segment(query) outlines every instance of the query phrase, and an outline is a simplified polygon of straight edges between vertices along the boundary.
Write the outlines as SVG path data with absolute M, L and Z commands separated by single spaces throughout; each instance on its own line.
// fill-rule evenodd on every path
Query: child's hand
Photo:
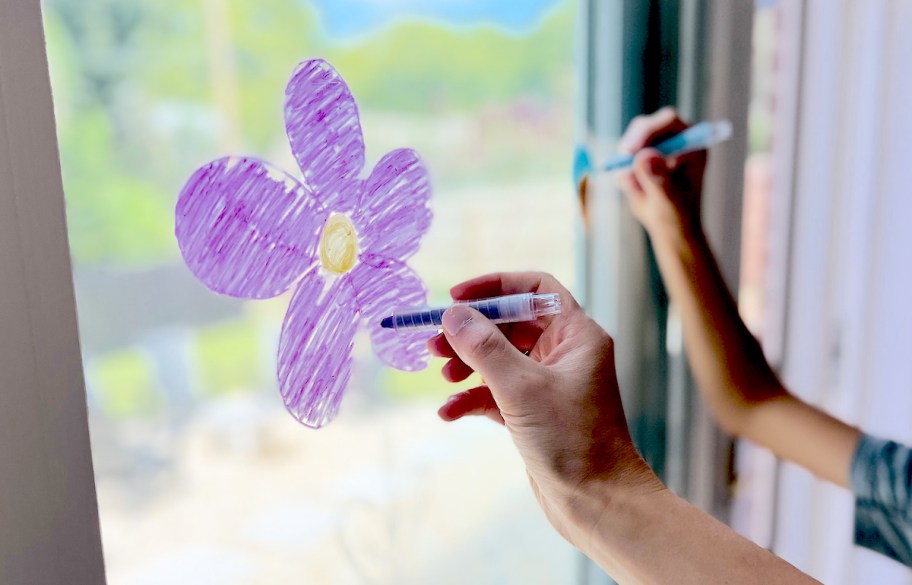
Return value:
M 685 130 L 689 126 L 679 118 L 676 111 L 669 106 L 647 116 L 638 116 L 631 121 L 621 141 L 621 149 L 630 153 L 637 153 L 633 170 L 618 174 L 618 185 L 628 197 L 633 215 L 647 230 L 653 238 L 698 229 L 700 220 L 700 196 L 707 157 L 705 150 L 665 159 L 655 150 L 647 147 L 658 143 Z

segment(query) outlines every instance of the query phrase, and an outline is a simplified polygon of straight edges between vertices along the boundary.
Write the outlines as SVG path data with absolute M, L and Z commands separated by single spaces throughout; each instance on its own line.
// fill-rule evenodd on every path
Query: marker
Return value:
M 676 156 L 696 151 L 708 149 L 712 146 L 728 140 L 732 135 L 732 123 L 728 120 L 714 121 L 708 121 L 699 123 L 672 137 L 652 147 L 659 151 L 664 156 Z M 592 166 L 588 151 L 585 147 L 577 146 L 574 156 L 573 174 L 575 185 L 579 185 L 584 176 L 592 173 Z M 628 168 L 633 165 L 635 154 L 621 154 L 610 158 L 595 171 L 600 172 L 608 172 Z
M 547 294 L 524 293 L 492 298 L 454 303 L 454 305 L 465 305 L 473 308 L 495 323 L 505 323 L 531 321 L 544 316 L 559 314 L 561 310 L 560 296 L 556 293 Z M 426 309 L 397 311 L 381 320 L 381 327 L 398 331 L 440 330 L 443 313 L 450 307 L 439 307 Z

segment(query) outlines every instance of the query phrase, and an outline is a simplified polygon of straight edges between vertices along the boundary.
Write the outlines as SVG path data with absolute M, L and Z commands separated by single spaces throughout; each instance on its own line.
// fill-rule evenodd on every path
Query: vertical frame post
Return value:
M 3 0 L 0 4 L 0 527 L 0 582 L 11 585 L 98 585 L 105 580 L 83 379 L 54 118 L 39 0 Z

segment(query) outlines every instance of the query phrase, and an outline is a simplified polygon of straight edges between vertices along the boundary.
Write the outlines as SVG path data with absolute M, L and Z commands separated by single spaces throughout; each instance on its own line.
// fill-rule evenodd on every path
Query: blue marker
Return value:
M 560 297 L 557 293 L 543 294 L 523 293 L 492 298 L 454 303 L 466 305 L 473 308 L 495 323 L 503 323 L 531 321 L 543 316 L 559 314 L 561 310 Z M 439 307 L 426 309 L 413 309 L 395 312 L 381 321 L 381 327 L 389 329 L 408 331 L 440 329 L 442 321 L 442 315 L 450 307 Z
M 653 147 L 664 156 L 675 156 L 701 150 L 705 150 L 716 144 L 726 141 L 732 136 L 732 123 L 727 120 L 712 122 L 701 122 Z M 592 166 L 588 152 L 584 147 L 578 146 L 575 151 L 573 172 L 574 184 L 579 185 L 584 176 L 592 172 Z M 630 168 L 633 164 L 635 155 L 622 154 L 611 157 L 596 170 L 600 172 L 608 172 L 621 169 Z

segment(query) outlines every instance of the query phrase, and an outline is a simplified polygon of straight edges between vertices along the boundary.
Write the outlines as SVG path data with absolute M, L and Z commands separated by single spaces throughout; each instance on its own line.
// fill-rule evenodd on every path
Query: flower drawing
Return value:
M 246 299 L 271 298 L 294 288 L 280 334 L 277 365 L 279 386 L 286 408 L 300 422 L 316 429 L 334 418 L 352 372 L 354 335 L 361 326 L 368 329 L 375 354 L 387 365 L 404 370 L 421 370 L 427 363 L 425 344 L 432 332 L 402 333 L 379 327 L 380 320 L 394 307 L 426 306 L 427 291 L 420 277 L 406 265 L 431 223 L 429 204 L 431 190 L 428 175 L 417 154 L 408 148 L 386 153 L 364 177 L 365 149 L 356 103 L 341 75 L 325 61 L 316 59 L 299 63 L 286 87 L 284 113 L 289 144 L 303 176 L 299 179 L 260 159 L 235 155 L 215 160 L 195 170 L 180 192 L 175 213 L 175 232 L 183 258 L 195 276 L 214 292 Z

